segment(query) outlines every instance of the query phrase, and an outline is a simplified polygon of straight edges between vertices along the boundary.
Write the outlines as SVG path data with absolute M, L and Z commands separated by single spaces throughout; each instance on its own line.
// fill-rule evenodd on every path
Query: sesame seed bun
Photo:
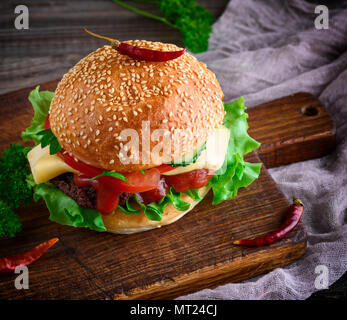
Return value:
M 200 201 L 193 201 L 187 194 L 182 194 L 180 199 L 190 204 L 190 208 L 187 210 L 182 212 L 174 208 L 172 204 L 169 204 L 166 208 L 161 221 L 152 221 L 147 218 L 143 212 L 139 214 L 135 215 L 125 214 L 121 211 L 117 210 L 113 213 L 109 215 L 104 215 L 102 216 L 104 224 L 108 232 L 119 234 L 129 234 L 141 232 L 146 231 L 164 226 L 172 223 L 178 220 L 193 209 Z M 200 190 L 200 194 L 203 198 L 207 194 L 211 187 L 204 187 L 199 189 Z
M 93 52 L 81 60 L 65 75 L 58 85 L 50 109 L 50 120 L 51 128 L 62 147 L 76 158 L 91 165 L 111 171 L 130 172 L 150 168 L 161 164 L 165 161 L 160 157 L 153 157 L 143 164 L 142 158 L 142 129 L 143 121 L 150 121 L 150 133 L 157 129 L 165 129 L 170 131 L 171 152 L 165 162 L 172 161 L 174 157 L 173 149 L 179 145 L 182 155 L 201 146 L 212 132 L 221 125 L 224 117 L 224 110 L 222 102 L 223 93 L 215 76 L 204 64 L 188 53 L 174 60 L 163 62 L 138 61 L 119 53 L 108 45 Z M 139 138 L 139 163 L 124 163 L 119 153 L 126 141 L 120 141 L 120 134 L 123 129 L 132 129 L 137 131 Z M 174 45 L 144 41 L 128 41 L 127 43 L 141 47 L 165 51 L 175 51 L 181 49 Z M 189 132 L 183 138 L 179 131 L 183 129 Z M 159 143 L 151 141 L 150 152 Z

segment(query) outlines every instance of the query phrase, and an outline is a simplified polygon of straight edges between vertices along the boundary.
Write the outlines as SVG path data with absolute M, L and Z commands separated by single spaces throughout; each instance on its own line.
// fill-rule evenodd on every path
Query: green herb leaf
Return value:
M 131 206 L 129 202 L 129 198 L 126 202 L 126 205 L 127 209 L 135 214 L 137 214 L 141 212 L 141 211 L 140 209 L 136 209 Z
M 137 195 L 135 195 L 135 198 L 134 198 L 137 203 L 142 209 L 148 219 L 154 221 L 161 221 L 162 218 L 161 217 L 162 212 L 159 210 L 161 209 L 159 203 L 157 204 L 153 203 L 145 205 L 146 204 L 141 203 Z
M 41 140 L 41 147 L 43 148 L 49 145 L 50 147 L 50 154 L 53 155 L 61 151 L 62 149 L 57 139 L 54 135 L 51 129 L 44 129 L 46 130 L 39 131 L 36 135 L 43 136 Z
M 51 138 L 49 134 L 43 135 L 43 132 L 42 134 L 43 136 L 41 140 L 41 147 L 43 148 L 49 145 L 50 143 Z
M 31 173 L 28 165 L 28 161 L 24 152 L 26 150 L 19 144 L 11 144 L 8 149 L 4 150 L 2 156 L 0 156 L 0 200 L 6 203 L 11 208 L 17 208 L 23 205 L 26 205 L 32 202 L 32 186 L 27 183 L 27 176 Z
M 0 202 L 0 238 L 4 237 L 13 238 L 17 232 L 21 231 L 21 223 L 19 219 L 17 214 L 10 209 L 6 204 L 5 202 L 1 201 Z
M 132 11 L 152 19 L 160 21 L 172 27 L 177 29 L 182 33 L 185 46 L 192 52 L 205 52 L 208 48 L 208 42 L 210 33 L 212 30 L 213 17 L 209 11 L 203 6 L 197 5 L 195 0 L 170 0 L 146 1 L 147 2 L 158 4 L 158 8 L 163 14 L 163 16 L 159 16 L 137 8 L 128 4 L 120 0 L 112 0 L 116 3 Z M 139 0 L 136 2 L 144 2 L 143 0 Z
M 190 205 L 190 204 L 180 199 L 180 197 L 181 193 L 176 191 L 172 188 L 170 188 L 170 193 L 166 195 L 170 200 L 174 207 L 175 208 L 180 211 L 184 211 L 189 209 Z
M 137 214 L 141 213 L 142 210 L 140 209 L 136 209 L 131 206 L 129 202 L 129 198 L 126 202 L 126 208 L 121 207 L 119 204 L 118 209 L 127 214 Z
M 103 173 L 96 176 L 90 179 L 93 180 L 94 180 L 100 177 L 105 176 L 110 176 L 127 182 L 132 183 L 134 182 L 131 182 L 123 175 L 119 173 L 110 171 L 107 171 L 103 172 Z
M 189 209 L 190 204 L 180 199 L 181 193 L 177 192 L 171 187 L 169 193 L 164 196 L 159 202 L 146 204 L 141 203 L 136 194 L 134 195 L 134 199 L 139 206 L 140 206 L 142 210 L 131 207 L 128 200 L 125 207 L 119 205 L 118 208 L 123 212 L 127 214 L 137 214 L 143 211 L 149 220 L 160 221 L 167 205 L 171 203 L 177 210 L 181 211 L 185 211 Z
M 183 41 L 184 43 L 190 51 L 198 53 L 207 51 L 209 36 L 212 29 L 213 18 L 210 12 L 203 6 L 197 5 L 195 0 L 161 0 L 159 6 L 159 10 L 162 11 L 167 21 L 174 25 L 183 35 Z
M 149 220 L 156 221 L 161 221 L 163 212 L 161 212 L 161 207 L 155 203 L 151 203 L 153 204 L 149 204 L 144 207 L 144 212 L 146 216 Z
M 185 192 L 189 197 L 195 201 L 200 201 L 204 198 L 200 195 L 200 193 L 199 189 L 191 189 Z
M 62 148 L 59 143 L 56 137 L 55 139 L 51 139 L 50 144 L 50 155 L 53 155 L 59 153 L 62 149 Z

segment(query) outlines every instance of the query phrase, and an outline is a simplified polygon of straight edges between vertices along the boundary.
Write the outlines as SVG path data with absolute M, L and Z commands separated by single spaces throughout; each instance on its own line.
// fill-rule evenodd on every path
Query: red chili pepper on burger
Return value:
M 34 248 L 30 250 L 25 253 L 10 257 L 4 257 L 0 258 L 0 273 L 5 273 L 12 272 L 19 266 L 25 266 L 30 264 L 37 260 L 53 245 L 60 239 L 54 238 L 40 244 Z
M 304 209 L 304 206 L 301 200 L 293 196 L 293 203 L 290 207 L 284 222 L 283 223 L 280 228 L 264 236 L 259 237 L 254 239 L 247 239 L 237 240 L 233 242 L 233 244 L 254 247 L 272 244 L 273 243 L 282 239 L 291 231 L 294 229 L 300 220 Z
M 84 31 L 93 36 L 110 42 L 112 48 L 116 49 L 120 54 L 125 55 L 137 60 L 141 60 L 158 62 L 162 62 L 171 60 L 175 59 L 179 57 L 185 53 L 186 49 L 184 49 L 177 51 L 161 51 L 143 48 L 135 46 L 122 42 L 118 40 L 98 35 L 84 28 Z

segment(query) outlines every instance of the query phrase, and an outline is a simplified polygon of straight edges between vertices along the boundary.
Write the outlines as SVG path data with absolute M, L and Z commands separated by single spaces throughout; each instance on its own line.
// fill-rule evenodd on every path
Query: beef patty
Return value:
M 65 173 L 51 180 L 50 182 L 60 189 L 62 192 L 70 197 L 80 206 L 85 208 L 89 208 L 96 209 L 96 200 L 97 196 L 94 188 L 90 186 L 82 187 L 77 186 L 73 180 L 73 173 Z M 134 195 L 133 193 L 123 193 L 120 195 L 119 204 L 124 205 L 126 201 Z

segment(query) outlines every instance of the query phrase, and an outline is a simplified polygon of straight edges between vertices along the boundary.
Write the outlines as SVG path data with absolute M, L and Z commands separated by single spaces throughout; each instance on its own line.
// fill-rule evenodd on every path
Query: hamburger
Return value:
M 247 186 L 259 176 L 260 164 L 245 162 L 242 157 L 260 145 L 247 134 L 247 118 L 243 98 L 227 104 L 223 103 L 223 93 L 220 85 L 214 74 L 205 65 L 187 52 L 174 59 L 166 61 L 152 61 L 140 60 L 119 52 L 111 45 L 105 45 L 82 59 L 64 75 L 54 92 L 40 91 L 38 87 L 30 93 L 29 98 L 34 108 L 34 117 L 30 127 L 23 132 L 23 140 L 33 140 L 35 145 L 27 155 L 32 173 L 30 182 L 34 187 L 34 200 L 43 199 L 50 213 L 50 219 L 61 224 L 77 227 L 87 227 L 93 230 L 125 234 L 144 231 L 173 223 L 190 211 L 212 190 L 214 205 L 235 197 L 239 189 Z M 182 49 L 172 44 L 139 40 L 126 42 L 128 46 L 164 52 L 176 52 Z

